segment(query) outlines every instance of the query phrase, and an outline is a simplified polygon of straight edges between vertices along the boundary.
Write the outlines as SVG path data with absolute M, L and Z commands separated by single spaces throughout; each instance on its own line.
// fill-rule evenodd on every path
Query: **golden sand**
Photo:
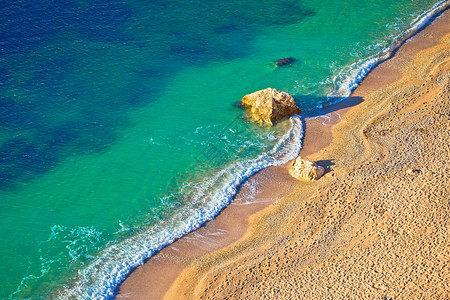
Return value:
M 366 298 L 373 299 L 399 298 L 408 299 L 449 299 L 450 279 L 449 213 L 450 209 L 450 78 L 450 55 L 449 14 L 448 9 L 434 23 L 405 43 L 392 58 L 374 69 L 347 101 L 330 107 L 327 116 L 306 119 L 306 134 L 301 154 L 326 168 L 327 174 L 317 182 L 309 183 L 292 180 L 287 173 L 287 166 L 268 168 L 251 178 L 260 192 L 255 203 L 245 206 L 247 185 L 243 186 L 235 201 L 215 219 L 196 231 L 168 246 L 131 274 L 121 287 L 118 299 L 257 299 L 304 299 Z
M 165 295 L 165 299 L 334 299 L 339 298 L 398 299 L 449 299 L 450 294 L 450 41 L 448 11 L 437 21 L 447 32 L 436 45 L 436 31 L 425 30 L 404 45 L 384 68 L 399 71 L 400 79 L 391 85 L 374 88 L 362 86 L 355 94 L 363 97 L 364 101 L 349 111 L 341 122 L 332 128 L 333 138 L 331 145 L 317 153 L 310 155 L 307 159 L 323 161 L 329 169 L 325 178 L 313 183 L 299 183 L 294 192 L 262 211 L 252 216 L 249 229 L 244 237 L 232 245 L 194 260 L 181 274 Z

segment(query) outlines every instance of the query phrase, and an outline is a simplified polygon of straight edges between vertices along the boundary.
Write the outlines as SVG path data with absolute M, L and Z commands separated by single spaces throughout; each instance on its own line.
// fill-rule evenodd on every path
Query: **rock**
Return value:
M 409 169 L 405 172 L 409 175 L 419 175 L 421 173 L 420 170 L 416 169 Z
M 282 66 L 287 65 L 293 63 L 296 59 L 293 57 L 284 57 L 286 58 L 281 58 L 276 61 L 275 60 L 275 65 L 278 66 Z
M 260 124 L 272 125 L 277 121 L 286 117 L 301 113 L 301 111 L 296 105 L 293 97 L 287 93 L 270 88 L 267 88 L 244 96 L 241 101 L 242 106 L 247 109 L 247 117 Z
M 325 173 L 325 169 L 322 167 L 317 165 L 313 162 L 308 161 L 303 159 L 299 156 L 291 163 L 291 167 L 289 169 L 289 174 L 295 178 L 301 180 L 305 180 L 310 181 L 317 180 Z

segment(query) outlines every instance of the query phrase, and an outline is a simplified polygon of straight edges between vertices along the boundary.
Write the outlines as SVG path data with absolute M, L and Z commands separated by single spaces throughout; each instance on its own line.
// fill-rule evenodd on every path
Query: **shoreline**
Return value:
M 287 174 L 287 164 L 280 166 L 270 167 L 261 171 L 254 175 L 244 184 L 232 203 L 221 212 L 217 217 L 200 228 L 167 246 L 156 254 L 142 266 L 133 271 L 121 285 L 117 299 L 128 299 L 149 297 L 153 298 L 163 297 L 169 289 L 173 290 L 172 282 L 179 280 L 179 276 L 185 268 L 198 260 L 203 256 L 219 249 L 229 248 L 228 246 L 247 238 L 251 233 L 247 230 L 250 223 L 254 224 L 264 210 L 277 200 L 287 196 L 299 186 L 298 182 Z M 324 108 L 325 115 L 311 116 L 305 119 L 306 126 L 303 147 L 300 154 L 305 157 L 309 156 L 329 146 L 333 138 L 331 128 L 339 122 L 344 114 L 360 103 L 366 94 L 380 88 L 401 78 L 401 73 L 392 66 L 392 59 L 398 58 L 398 52 L 392 57 L 384 61 L 371 70 L 351 96 L 342 102 Z M 423 42 L 418 45 L 411 46 L 407 41 L 395 52 L 406 51 L 417 52 L 423 48 L 431 47 L 432 43 Z M 317 163 L 327 168 L 330 175 L 335 172 L 329 172 L 333 163 L 329 161 L 321 161 Z M 252 204 L 247 201 L 247 197 L 252 194 L 253 188 L 259 191 Z M 425 29 L 420 30 L 418 36 L 422 33 L 432 26 L 428 25 Z M 316 140 L 315 136 L 321 136 L 320 142 Z M 448 9 L 445 13 L 448 20 Z M 408 41 L 417 37 L 413 36 Z

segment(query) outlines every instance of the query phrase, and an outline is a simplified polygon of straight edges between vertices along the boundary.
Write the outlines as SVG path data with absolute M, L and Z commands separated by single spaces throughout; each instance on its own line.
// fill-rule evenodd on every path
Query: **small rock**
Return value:
M 324 176 L 330 177 L 334 177 L 335 176 L 334 172 L 330 172 L 328 173 Z
M 295 178 L 300 180 L 304 180 L 311 181 L 317 180 L 325 173 L 325 169 L 323 167 L 319 166 L 313 162 L 302 159 L 299 155 L 291 164 L 291 166 L 289 169 L 289 174 Z
M 276 61 L 275 64 L 277 66 L 282 66 L 287 65 L 293 63 L 296 59 L 293 57 L 284 57 L 286 58 L 281 58 Z
M 244 96 L 241 101 L 242 106 L 246 109 L 248 118 L 262 125 L 272 125 L 277 121 L 286 117 L 301 113 L 301 111 L 296 105 L 293 97 L 287 93 L 270 88 L 267 88 Z
M 406 172 L 407 174 L 412 175 L 418 175 L 420 174 L 420 170 L 416 169 L 408 169 Z

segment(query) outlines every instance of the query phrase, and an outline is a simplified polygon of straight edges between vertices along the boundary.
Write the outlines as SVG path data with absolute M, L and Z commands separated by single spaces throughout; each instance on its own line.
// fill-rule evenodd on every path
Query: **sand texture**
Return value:
M 298 182 L 293 192 L 252 216 L 246 234 L 238 241 L 222 249 L 196 258 L 186 267 L 166 294 L 164 299 L 428 299 L 450 299 L 450 291 L 450 36 L 447 10 L 436 22 L 434 29 L 426 29 L 405 43 L 394 57 L 374 70 L 354 93 L 354 97 L 361 97 L 364 101 L 348 111 L 340 123 L 332 127 L 333 141 L 327 148 L 305 157 L 326 167 L 326 175 L 316 182 Z

